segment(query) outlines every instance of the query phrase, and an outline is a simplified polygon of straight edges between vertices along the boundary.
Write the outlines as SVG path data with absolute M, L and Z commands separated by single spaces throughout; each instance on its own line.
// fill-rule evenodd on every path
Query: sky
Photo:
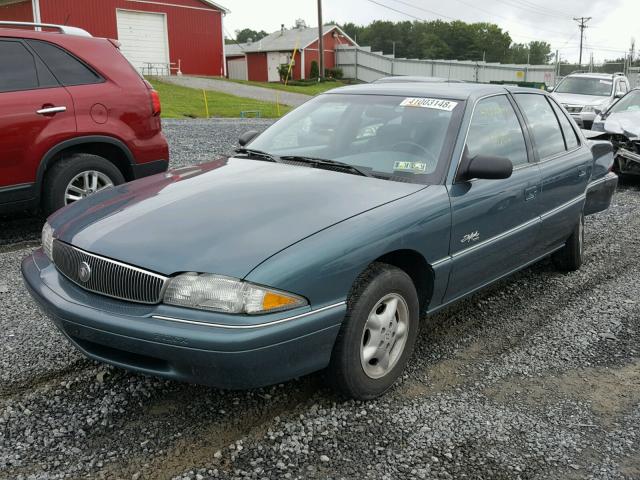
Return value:
M 583 55 L 583 64 L 587 62 L 592 52 L 595 63 L 622 56 L 624 51 L 628 52 L 633 38 L 637 39 L 636 51 L 640 51 L 640 0 L 323 0 L 324 21 L 329 22 L 367 24 L 375 20 L 460 20 L 468 22 L 492 22 L 509 32 L 514 42 L 525 43 L 534 40 L 542 40 L 551 43 L 553 52 L 558 48 L 561 59 L 574 62 L 578 60 L 580 36 L 579 29 L 572 17 L 592 17 L 585 32 L 585 47 Z M 225 28 L 229 37 L 234 37 L 236 30 L 247 28 L 272 32 L 280 29 L 280 25 L 293 26 L 296 19 L 303 18 L 309 26 L 317 26 L 317 0 L 221 0 L 218 2 L 232 11 L 225 19 Z

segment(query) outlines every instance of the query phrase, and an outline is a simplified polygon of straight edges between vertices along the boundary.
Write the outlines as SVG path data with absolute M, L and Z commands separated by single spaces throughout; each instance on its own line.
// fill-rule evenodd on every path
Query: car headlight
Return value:
M 43 228 L 41 237 L 42 247 L 44 252 L 50 261 L 53 262 L 53 255 L 52 251 L 53 249 L 54 229 L 46 222 Z
M 595 113 L 597 108 L 599 108 L 599 105 L 588 105 L 584 107 L 583 108 L 582 112 L 585 113 Z
M 296 295 L 267 288 L 232 278 L 210 274 L 185 273 L 175 277 L 170 280 L 166 288 L 163 301 L 167 304 L 190 308 L 236 314 L 259 314 L 287 310 L 308 304 L 306 300 Z

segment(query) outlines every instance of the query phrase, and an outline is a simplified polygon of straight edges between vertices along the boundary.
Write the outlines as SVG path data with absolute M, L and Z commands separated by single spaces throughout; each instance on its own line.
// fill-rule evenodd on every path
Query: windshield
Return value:
M 621 99 L 613 106 L 609 110 L 607 114 L 623 112 L 640 111 L 640 91 L 634 90 L 626 95 Z
M 596 96 L 610 96 L 612 93 L 613 85 L 613 81 L 609 79 L 605 79 L 581 77 L 567 77 L 561 82 L 555 90 L 556 93 L 565 93 L 585 95 Z
M 306 103 L 283 118 L 250 143 L 249 148 L 281 157 L 308 157 L 345 163 L 378 178 L 427 184 L 438 182 L 447 162 L 443 160 L 445 142 L 448 134 L 455 134 L 463 108 L 463 102 L 439 99 L 390 96 L 337 94 L 324 94 Z

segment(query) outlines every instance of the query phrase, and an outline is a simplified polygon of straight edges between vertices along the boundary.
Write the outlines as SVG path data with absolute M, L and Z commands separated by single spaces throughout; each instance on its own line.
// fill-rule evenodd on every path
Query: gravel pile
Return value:
M 547 260 L 423 322 L 414 357 L 403 379 L 383 398 L 369 403 L 345 401 L 326 389 L 321 373 L 279 386 L 244 392 L 227 392 L 136 375 L 85 360 L 75 352 L 38 311 L 19 281 L 18 264 L 31 249 L 8 243 L 0 250 L 0 465 L 1 479 L 115 478 L 122 479 L 351 478 L 640 479 L 640 282 L 636 281 L 640 256 L 639 228 L 640 189 L 634 184 L 621 189 L 610 212 L 587 219 L 587 262 L 581 271 L 567 275 L 558 273 Z M 176 166 L 199 161 L 232 149 L 239 133 L 261 122 L 207 121 L 176 121 L 165 124 Z M 3 232 L 4 238 L 21 237 L 19 232 Z

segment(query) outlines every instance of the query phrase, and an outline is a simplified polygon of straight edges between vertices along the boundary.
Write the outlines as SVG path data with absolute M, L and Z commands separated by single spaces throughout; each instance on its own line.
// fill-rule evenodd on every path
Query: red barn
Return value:
M 0 20 L 6 20 L 69 25 L 79 27 L 88 31 L 94 36 L 120 40 L 122 51 L 133 64 L 144 73 L 159 74 L 175 73 L 179 70 L 185 74 L 224 76 L 226 65 L 224 52 L 223 19 L 228 10 L 213 1 L 204 0 L 0 0 Z
M 254 42 L 226 46 L 227 69 L 229 78 L 265 82 L 276 82 L 280 80 L 278 67 L 283 64 L 289 64 L 294 51 L 296 51 L 292 73 L 292 79 L 304 79 L 310 77 L 312 61 L 319 62 L 318 29 L 301 25 L 296 28 L 287 30 L 283 27 L 280 31 L 273 33 L 262 39 Z M 336 64 L 336 49 L 338 45 L 357 45 L 354 41 L 336 25 L 329 25 L 324 27 L 324 56 L 325 68 L 334 68 Z

